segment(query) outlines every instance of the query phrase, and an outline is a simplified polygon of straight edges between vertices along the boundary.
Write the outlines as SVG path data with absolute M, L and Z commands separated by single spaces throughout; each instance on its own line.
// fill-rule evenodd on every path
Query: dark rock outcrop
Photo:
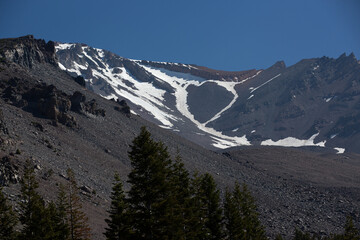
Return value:
M 129 117 L 131 116 L 131 113 L 130 108 L 127 103 L 126 100 L 120 100 L 122 101 L 117 100 L 116 102 L 120 105 L 119 106 L 115 106 L 114 109 L 125 114 Z
M 56 65 L 55 44 L 54 42 L 50 41 L 46 43 L 43 39 L 36 39 L 31 35 L 18 38 L 6 39 L 2 39 L 0 43 L 0 57 L 8 61 L 13 62 L 25 67 L 32 68 L 35 64 L 42 63 L 48 63 Z
M 71 110 L 72 110 L 79 113 L 89 113 L 98 116 L 105 116 L 105 110 L 103 109 L 98 108 L 97 103 L 95 99 L 93 99 L 90 101 L 86 102 L 86 96 L 80 92 L 76 91 L 70 98 L 71 104 Z
M 86 83 L 84 78 L 81 76 L 76 76 L 78 77 L 73 77 L 75 82 L 76 82 L 80 85 L 84 87 L 85 87 Z
M 15 184 L 19 182 L 20 181 L 19 170 L 19 166 L 16 164 L 14 159 L 13 159 L 9 156 L 5 156 L 1 158 L 0 163 L 0 186 L 7 186 L 11 183 Z

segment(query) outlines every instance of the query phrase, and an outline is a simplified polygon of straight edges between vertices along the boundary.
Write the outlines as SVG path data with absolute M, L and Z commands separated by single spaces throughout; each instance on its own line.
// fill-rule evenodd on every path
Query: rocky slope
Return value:
M 352 53 L 348 57 L 344 54 L 337 59 L 333 59 L 325 57 L 303 60 L 292 66 L 286 67 L 284 62 L 279 62 L 267 69 L 236 72 L 220 71 L 194 65 L 174 63 L 143 61 L 127 59 L 107 51 L 90 47 L 84 44 L 64 44 L 56 43 L 56 49 L 60 67 L 74 76 L 80 75 L 84 77 L 87 88 L 107 98 L 126 98 L 134 112 L 164 128 L 169 128 L 188 139 L 210 149 L 215 149 L 246 145 L 311 146 L 320 146 L 334 149 L 340 153 L 345 151 L 359 152 L 360 134 L 359 116 L 360 92 L 360 64 Z
M 132 139 L 139 133 L 140 127 L 145 125 L 156 139 L 164 142 L 173 156 L 179 150 L 187 168 L 191 171 L 209 172 L 214 175 L 217 182 L 222 190 L 236 181 L 247 183 L 257 199 L 262 220 L 270 236 L 280 232 L 286 236 L 290 236 L 295 227 L 317 233 L 334 232 L 340 231 L 347 215 L 351 215 L 358 219 L 360 206 L 359 155 L 348 153 L 337 155 L 322 148 L 302 150 L 298 149 L 273 147 L 252 147 L 229 149 L 224 152 L 213 152 L 182 138 L 177 134 L 157 126 L 136 115 L 130 113 L 129 108 L 124 101 L 107 100 L 85 88 L 81 78 L 76 79 L 58 67 L 54 46 L 50 49 L 51 44 L 28 37 L 23 38 L 0 40 L 0 184 L 5 187 L 6 194 L 14 203 L 18 200 L 19 187 L 18 183 L 25 160 L 32 159 L 40 184 L 42 194 L 48 199 L 54 198 L 57 182 L 66 181 L 65 176 L 66 169 L 70 167 L 74 170 L 81 190 L 83 203 L 93 231 L 93 239 L 104 239 L 103 232 L 105 225 L 106 210 L 109 205 L 112 178 L 115 170 L 119 172 L 127 189 L 126 176 L 130 168 L 127 152 Z M 164 89 L 167 85 L 159 81 Z M 282 68 L 281 63 L 274 68 Z M 52 56 L 49 60 L 43 56 Z

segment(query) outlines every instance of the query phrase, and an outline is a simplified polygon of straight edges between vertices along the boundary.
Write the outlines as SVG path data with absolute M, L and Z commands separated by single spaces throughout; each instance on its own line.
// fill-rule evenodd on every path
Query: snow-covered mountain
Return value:
M 165 128 L 172 130 L 196 143 L 211 149 L 220 149 L 244 145 L 316 146 L 333 148 L 340 153 L 346 150 L 359 152 L 360 140 L 360 66 L 353 53 L 349 56 L 343 55 L 337 59 L 321 58 L 304 60 L 288 68 L 281 61 L 265 70 L 253 70 L 233 72 L 215 70 L 194 65 L 175 63 L 142 61 L 124 58 L 105 50 L 90 47 L 84 44 L 66 44 L 56 43 L 56 50 L 60 67 L 75 76 L 80 75 L 84 77 L 87 87 L 107 99 L 126 99 L 133 112 Z

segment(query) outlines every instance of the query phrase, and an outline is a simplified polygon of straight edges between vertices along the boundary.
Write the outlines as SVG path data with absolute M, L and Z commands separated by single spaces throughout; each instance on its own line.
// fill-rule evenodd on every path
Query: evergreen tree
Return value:
M 76 181 L 75 176 L 72 170 L 68 168 L 67 173 L 69 180 L 67 187 L 67 197 L 68 201 L 67 206 L 67 211 L 68 221 L 70 233 L 70 240 L 86 240 L 90 239 L 90 229 L 87 223 L 88 219 L 82 210 L 82 206 L 80 201 L 79 192 Z
M 171 161 L 166 148 L 161 142 L 156 142 L 152 139 L 150 133 L 143 126 L 139 135 L 133 140 L 129 154 L 131 162 L 132 170 L 128 177 L 128 181 L 131 187 L 128 193 L 128 198 L 130 213 L 133 220 L 132 226 L 134 229 L 136 239 L 168 239 L 167 229 L 172 220 L 169 216 L 170 204 L 169 197 L 171 193 L 170 175 L 171 171 L 170 167 Z
M 190 185 L 191 196 L 190 209 L 192 213 L 191 217 L 189 220 L 189 225 L 190 229 L 187 235 L 189 239 L 197 240 L 198 239 L 205 239 L 210 234 L 208 230 L 205 225 L 206 217 L 206 212 L 204 204 L 205 201 L 203 192 L 201 187 L 202 177 L 196 172 L 193 176 L 191 180 L 191 187 Z
M 55 205 L 56 210 L 53 218 L 55 235 L 55 239 L 62 240 L 60 239 L 65 240 L 69 239 L 70 235 L 70 231 L 68 222 L 67 211 L 68 207 L 67 202 L 68 204 L 68 199 L 66 194 L 65 187 L 63 184 L 59 184 L 58 194 Z
M 220 195 L 215 182 L 212 176 L 208 172 L 202 176 L 201 187 L 202 191 L 201 191 L 204 195 L 205 213 L 205 225 L 209 230 L 209 234 L 206 239 L 213 240 L 217 240 L 221 239 L 223 235 L 222 230 L 222 210 L 220 206 Z
M 168 229 L 170 239 L 191 239 L 191 232 L 190 234 L 191 224 L 190 220 L 192 217 L 191 201 L 190 184 L 190 180 L 188 171 L 185 168 L 181 158 L 178 151 L 174 162 L 171 167 L 172 171 L 171 176 L 171 190 L 172 192 L 170 197 L 171 205 L 171 209 L 169 218 L 173 220 L 171 224 Z
M 243 186 L 241 190 L 239 183 L 235 183 L 235 187 L 232 193 L 227 191 L 225 195 L 224 211 L 225 219 L 225 224 L 227 232 L 228 237 L 232 240 L 243 239 L 266 239 L 264 228 L 261 224 L 258 218 L 258 214 L 256 210 L 255 200 L 251 195 L 245 184 Z
M 223 236 L 222 227 L 223 229 L 222 220 L 222 210 L 220 206 L 220 198 L 219 191 L 213 178 L 210 174 L 206 173 L 206 174 L 199 176 L 195 176 L 193 183 L 193 189 L 194 193 L 193 202 L 194 202 L 193 209 L 197 209 L 194 214 L 198 222 L 194 227 L 193 232 L 197 233 L 196 239 L 221 239 Z
M 314 240 L 316 239 L 315 236 L 312 236 L 308 233 L 304 233 L 298 229 L 295 229 L 295 233 L 294 240 Z
M 108 240 L 122 240 L 129 239 L 130 234 L 129 217 L 127 211 L 127 203 L 126 203 L 121 180 L 119 175 L 116 173 L 114 177 L 114 183 L 112 188 L 111 199 L 111 204 L 109 212 L 108 210 L 109 215 L 109 219 L 105 220 L 108 225 L 104 234 Z
M 55 203 L 51 201 L 45 209 L 45 213 L 43 217 L 43 221 L 45 224 L 46 230 L 46 234 L 44 237 L 44 239 L 49 240 L 59 240 L 62 238 L 58 238 L 58 234 L 56 229 L 57 221 L 56 223 L 57 209 Z
M 48 234 L 47 229 L 46 221 L 43 220 L 47 218 L 46 217 L 45 203 L 41 196 L 37 193 L 38 183 L 35 178 L 34 170 L 33 166 L 30 161 L 27 161 L 24 170 L 24 174 L 21 183 L 21 200 L 19 204 L 20 206 L 20 221 L 23 227 L 21 233 L 21 239 L 34 240 L 45 239 L 47 234 Z
M 15 227 L 17 223 L 17 219 L 15 214 L 12 209 L 11 205 L 8 205 L 7 202 L 6 198 L 2 191 L 2 188 L 0 188 L 0 239 L 5 240 L 14 240 L 16 236 Z
M 344 229 L 344 240 L 360 240 L 359 230 L 355 227 L 353 221 L 352 217 L 348 216 L 346 220 L 346 221 Z

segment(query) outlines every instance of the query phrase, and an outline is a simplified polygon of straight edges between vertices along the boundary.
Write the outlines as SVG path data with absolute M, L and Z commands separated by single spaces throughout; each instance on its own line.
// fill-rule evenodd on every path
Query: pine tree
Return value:
M 255 199 L 251 196 L 250 192 L 245 184 L 243 186 L 241 190 L 239 183 L 235 183 L 235 188 L 231 194 L 228 190 L 225 195 L 224 211 L 226 231 L 229 240 L 246 239 L 266 239 L 264 228 L 258 218 L 258 214 L 256 210 Z
M 209 230 L 209 234 L 205 239 L 214 240 L 218 240 L 223 237 L 222 228 L 222 210 L 220 206 L 220 195 L 215 182 L 212 176 L 208 172 L 202 176 L 201 183 L 201 187 L 203 196 L 205 211 L 205 227 Z
M 206 212 L 204 204 L 205 201 L 203 192 L 201 187 L 202 177 L 197 171 L 191 179 L 191 183 L 190 187 L 191 195 L 190 210 L 192 214 L 189 220 L 189 225 L 190 229 L 187 235 L 188 239 L 205 239 L 209 234 L 209 230 L 205 227 L 206 216 Z
M 49 240 L 59 240 L 62 238 L 58 238 L 58 236 L 56 228 L 57 222 L 56 223 L 57 209 L 55 203 L 51 201 L 47 206 L 45 209 L 45 213 L 43 219 L 44 224 L 45 222 L 46 228 L 46 233 L 44 237 L 44 239 Z
M 80 201 L 79 192 L 76 181 L 75 176 L 72 170 L 68 168 L 67 173 L 69 180 L 67 187 L 67 195 L 68 200 L 67 207 L 67 211 L 68 221 L 70 233 L 70 240 L 86 240 L 90 239 L 90 229 L 87 223 L 88 219 L 82 210 L 82 206 Z
M 299 229 L 295 229 L 295 235 L 293 239 L 294 240 L 314 240 L 316 239 L 315 236 L 312 236 L 308 233 L 304 233 L 300 230 Z
M 65 240 L 69 239 L 70 235 L 70 231 L 68 221 L 67 213 L 68 199 L 66 193 L 65 186 L 62 184 L 59 185 L 57 200 L 56 198 L 55 207 L 56 209 L 53 222 L 54 222 L 55 239 L 60 240 Z
M 192 239 L 222 239 L 223 235 L 222 213 L 222 209 L 220 206 L 220 195 L 213 177 L 207 173 L 198 177 L 197 173 L 193 178 L 192 183 L 193 198 L 192 200 L 193 204 L 192 207 L 194 216 L 193 221 L 193 226 L 192 231 L 195 235 L 192 236 Z
M 156 142 L 151 138 L 151 134 L 143 126 L 139 135 L 133 140 L 129 154 L 131 162 L 132 169 L 128 177 L 128 181 L 131 186 L 128 195 L 129 208 L 131 216 L 133 220 L 132 226 L 134 230 L 136 239 L 167 239 L 167 229 L 172 220 L 168 218 L 170 207 L 170 202 L 169 197 L 171 193 L 171 188 L 170 179 L 171 171 L 170 167 L 171 161 L 166 147 L 160 142 Z
M 191 239 L 191 235 L 190 231 L 191 227 L 191 221 L 192 216 L 191 203 L 190 180 L 188 171 L 185 168 L 181 158 L 178 151 L 174 162 L 171 167 L 171 190 L 172 192 L 170 198 L 171 211 L 169 211 L 170 216 L 167 216 L 171 219 L 173 219 L 171 224 L 168 229 L 168 234 L 170 239 Z
M 11 206 L 7 204 L 7 200 L 2 191 L 2 188 L 0 188 L 0 239 L 5 240 L 14 240 L 16 236 L 15 227 L 17 223 L 17 219 L 16 216 L 13 211 Z
M 346 221 L 344 229 L 343 239 L 346 240 L 360 240 L 359 230 L 355 227 L 353 221 L 352 217 L 348 216 L 346 220 Z
M 45 239 L 47 234 L 47 226 L 45 221 L 46 217 L 45 203 L 42 197 L 37 193 L 38 183 L 35 177 L 34 170 L 33 166 L 30 161 L 27 161 L 24 170 L 24 174 L 21 183 L 21 200 L 19 204 L 20 206 L 20 221 L 22 225 L 21 237 L 22 239 L 33 240 Z
M 108 240 L 125 240 L 130 238 L 130 232 L 129 217 L 127 212 L 128 208 L 126 203 L 121 180 L 119 175 L 116 173 L 114 177 L 114 183 L 112 188 L 111 199 L 111 204 L 109 212 L 108 210 L 109 215 L 109 219 L 105 220 L 108 225 L 104 234 Z

